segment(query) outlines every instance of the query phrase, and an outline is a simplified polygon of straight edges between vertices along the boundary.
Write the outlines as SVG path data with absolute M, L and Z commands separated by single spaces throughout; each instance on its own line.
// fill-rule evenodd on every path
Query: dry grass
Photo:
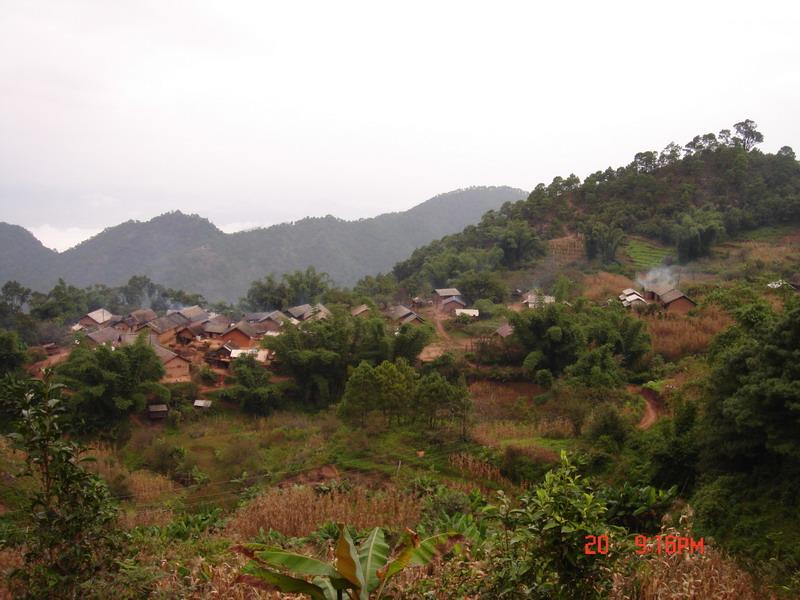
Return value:
M 789 244 L 780 244 L 764 242 L 749 241 L 737 243 L 737 251 L 734 251 L 734 256 L 740 261 L 760 261 L 768 265 L 779 265 L 784 262 L 797 256 L 798 252 L 798 248 Z
M 94 457 L 93 461 L 85 462 L 87 469 L 97 474 L 107 482 L 121 482 L 122 486 L 127 492 L 120 499 L 140 503 L 151 503 L 175 491 L 176 487 L 174 483 L 165 476 L 145 470 L 130 471 L 120 463 L 112 449 L 106 446 L 101 446 L 87 451 L 84 456 Z
M 614 274 L 606 272 L 599 272 L 599 273 L 585 277 L 583 281 L 583 295 L 587 298 L 594 301 L 601 302 L 605 301 L 610 298 L 616 299 L 624 288 L 635 288 L 636 284 L 630 279 L 621 275 Z
M 479 423 L 472 428 L 471 437 L 482 446 L 500 447 L 502 441 L 507 440 L 540 437 L 555 439 L 563 439 L 573 436 L 573 425 L 567 418 L 554 416 L 556 417 L 544 417 L 534 424 L 508 420 L 491 421 Z
M 188 574 L 179 574 L 173 571 L 166 577 L 159 580 L 157 588 L 157 597 L 174 597 L 176 590 L 181 590 L 185 593 L 180 597 L 197 600 L 212 598 L 231 600 L 273 600 L 304 599 L 308 597 L 303 595 L 287 594 L 276 591 L 269 591 L 250 584 L 246 579 L 241 577 L 241 570 L 246 560 L 238 555 L 232 555 L 230 559 L 220 564 L 212 565 L 199 556 L 184 566 L 188 570 Z
M 138 470 L 128 474 L 127 484 L 133 499 L 137 502 L 142 502 L 151 503 L 175 491 L 176 485 L 169 479 L 162 475 L 145 470 Z
M 420 503 L 416 497 L 392 488 L 376 491 L 370 491 L 362 487 L 356 487 L 348 491 L 337 491 L 319 495 L 310 486 L 294 486 L 287 488 L 274 488 L 259 496 L 235 514 L 226 528 L 226 533 L 238 539 L 249 539 L 257 535 L 260 529 L 266 531 L 273 529 L 289 536 L 299 537 L 307 535 L 328 521 L 346 523 L 360 529 L 366 529 L 381 526 L 397 529 L 415 526 L 420 516 Z
M 534 383 L 518 382 L 501 383 L 482 380 L 470 384 L 469 388 L 473 405 L 473 414 L 477 421 L 502 419 L 517 418 L 520 399 L 527 403 L 535 396 L 540 394 L 545 390 Z
M 669 360 L 675 360 L 684 356 L 705 352 L 714 336 L 731 325 L 733 321 L 724 310 L 715 306 L 710 306 L 703 309 L 702 313 L 697 316 L 689 316 L 666 314 L 641 317 L 646 323 L 652 341 L 653 351 L 660 354 Z
M 707 547 L 704 554 L 695 554 L 681 553 L 670 556 L 664 555 L 654 555 L 630 559 L 640 563 L 632 576 L 626 577 L 616 574 L 612 600 L 682 600 L 691 599 L 704 600 L 708 599 L 721 600 L 763 600 L 775 597 L 758 588 L 752 576 L 741 569 L 731 560 L 721 555 L 716 549 Z
M 467 478 L 488 481 L 492 481 L 505 486 L 509 487 L 513 485 L 508 479 L 503 476 L 497 467 L 472 455 L 465 453 L 460 453 L 449 456 L 449 464 Z
M 121 528 L 126 529 L 132 529 L 136 527 L 165 526 L 169 524 L 174 518 L 174 513 L 172 509 L 168 508 L 140 508 L 121 513 L 118 520 Z
M 0 549 L 0 600 L 10 600 L 15 597 L 9 587 L 9 580 L 8 576 L 10 572 L 23 566 L 24 562 L 22 550 L 18 548 Z

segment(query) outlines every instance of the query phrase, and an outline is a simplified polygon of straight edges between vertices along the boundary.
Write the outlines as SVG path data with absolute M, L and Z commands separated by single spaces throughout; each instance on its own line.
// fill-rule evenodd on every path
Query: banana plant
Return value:
M 390 551 L 382 529 L 375 527 L 357 548 L 346 528 L 340 524 L 340 532 L 335 548 L 335 559 L 332 564 L 314 558 L 259 544 L 249 544 L 233 548 L 252 559 L 244 568 L 239 579 L 261 588 L 276 591 L 305 594 L 313 600 L 361 600 L 380 599 L 388 582 L 406 567 L 426 565 L 457 546 L 464 536 L 453 532 L 439 534 L 420 540 L 416 533 L 409 530 L 394 559 L 390 561 Z

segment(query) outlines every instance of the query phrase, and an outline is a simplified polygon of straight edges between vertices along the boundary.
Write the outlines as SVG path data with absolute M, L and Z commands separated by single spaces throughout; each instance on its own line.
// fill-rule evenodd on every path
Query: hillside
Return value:
M 48 290 L 60 277 L 75 285 L 86 286 L 97 283 L 119 286 L 134 274 L 143 274 L 166 286 L 199 292 L 209 299 L 234 301 L 244 294 L 250 282 L 269 273 L 282 274 L 311 265 L 330 274 L 339 285 L 351 285 L 362 276 L 386 270 L 417 247 L 443 236 L 454 233 L 479 220 L 486 211 L 525 197 L 526 192 L 508 187 L 475 187 L 439 195 L 407 211 L 354 221 L 347 221 L 330 216 L 315 218 L 226 235 L 205 218 L 178 212 L 168 213 L 146 222 L 129 221 L 108 229 L 62 254 L 47 249 L 27 231 L 18 226 L 0 223 L 0 281 L 15 280 L 37 290 Z
M 764 139 L 750 120 L 734 125 L 738 135 L 733 136 L 729 130 L 697 136 L 683 147 L 671 143 L 662 151 L 639 152 L 628 166 L 591 173 L 582 183 L 577 176 L 557 177 L 548 185 L 538 184 L 526 199 L 486 213 L 479 224 L 415 250 L 408 259 L 397 264 L 393 272 L 404 288 L 414 292 L 455 283 L 467 271 L 495 272 L 499 269 L 518 269 L 533 265 L 546 251 L 544 242 L 572 235 L 582 235 L 587 258 L 613 264 L 625 235 L 637 235 L 674 248 L 670 260 L 684 262 L 709 255 L 714 244 L 758 227 L 800 222 L 800 166 L 791 147 L 784 146 L 775 154 L 763 153 L 754 145 Z
M 366 278 L 352 290 L 320 290 L 306 300 L 326 303 L 327 316 L 283 325 L 275 336 L 241 325 L 219 337 L 204 329 L 189 337 L 175 331 L 131 343 L 113 333 L 110 347 L 84 331 L 62 339 L 60 347 L 27 348 L 18 341 L 30 328 L 62 329 L 90 307 L 103 305 L 122 315 L 137 305 L 136 281 L 107 295 L 122 297 L 119 310 L 102 298 L 107 290 L 80 290 L 59 284 L 48 297 L 23 300 L 24 289 L 2 289 L 0 310 L 15 331 L 0 334 L 0 434 L 0 471 L 0 597 L 77 597 L 54 589 L 91 589 L 94 597 L 276 598 L 279 590 L 333 600 L 345 565 L 359 562 L 359 598 L 563 598 L 656 600 L 665 597 L 749 600 L 797 598 L 800 591 L 799 436 L 800 282 L 800 230 L 797 224 L 800 171 L 789 149 L 768 155 L 735 141 L 644 168 L 640 155 L 630 166 L 593 175 L 582 184 L 572 177 L 537 187 L 529 198 L 488 212 L 480 222 L 417 250 L 390 275 Z M 240 249 L 257 238 L 252 232 L 226 236 L 204 219 L 171 213 L 145 224 L 128 222 L 95 238 L 112 265 L 127 251 L 166 270 L 161 255 L 185 254 L 182 240 L 194 240 L 192 257 L 209 269 L 226 245 Z M 621 290 L 660 280 L 681 286 L 680 300 L 659 291 L 634 307 L 615 300 Z M 403 302 L 416 286 L 433 301 L 413 303 L 421 318 L 403 325 L 377 307 L 382 302 Z M 456 286 L 479 315 L 458 315 L 424 287 L 442 282 Z M 303 221 L 310 251 L 320 252 L 336 219 Z M 19 251 L 37 252 L 35 240 L 17 227 Z M 253 311 L 270 310 L 275 290 L 267 289 Z M 277 244 L 296 230 L 287 225 L 270 229 Z M 89 450 L 61 437 L 59 427 L 91 445 Z M 75 256 L 100 270 L 103 254 L 80 256 Z M 18 566 L 31 575 L 21 580 L 6 576 Z M 513 292 L 536 287 L 536 300 Z M 160 245 L 159 228 L 174 234 Z M 60 485 L 37 494 L 53 477 Z

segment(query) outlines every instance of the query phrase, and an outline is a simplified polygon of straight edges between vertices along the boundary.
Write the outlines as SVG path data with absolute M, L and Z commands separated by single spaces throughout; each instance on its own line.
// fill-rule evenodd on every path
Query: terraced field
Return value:
M 626 248 L 626 252 L 633 262 L 637 269 L 648 269 L 657 266 L 662 263 L 665 257 L 671 253 L 669 249 L 656 246 L 638 239 L 631 239 Z

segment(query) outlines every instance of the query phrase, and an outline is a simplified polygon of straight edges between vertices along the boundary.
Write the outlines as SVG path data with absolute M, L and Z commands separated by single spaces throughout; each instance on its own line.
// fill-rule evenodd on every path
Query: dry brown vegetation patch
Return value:
M 501 474 L 500 469 L 490 463 L 472 455 L 465 453 L 458 453 L 449 457 L 449 462 L 451 466 L 464 476 L 474 479 L 494 482 L 506 486 L 512 486 L 511 482 Z
M 731 318 L 722 308 L 715 306 L 707 306 L 696 316 L 688 316 L 668 314 L 651 315 L 642 317 L 646 323 L 651 339 L 653 351 L 660 354 L 669 360 L 675 360 L 685 356 L 705 352 L 714 337 L 733 323 Z
M 635 288 L 636 284 L 630 279 L 621 275 L 614 274 L 606 272 L 600 272 L 595 274 L 586 276 L 583 281 L 583 295 L 587 298 L 597 302 L 601 302 L 610 298 L 615 300 L 624 288 Z
M 478 420 L 503 419 L 515 417 L 520 399 L 527 404 L 533 397 L 541 394 L 545 390 L 536 384 L 525 382 L 515 382 L 501 383 L 489 381 L 477 381 L 470 384 L 469 389 L 472 398 L 473 408 L 473 413 Z
M 740 568 L 731 560 L 721 555 L 716 549 L 707 547 L 704 554 L 681 553 L 669 556 L 659 555 L 631 558 L 640 563 L 632 576 L 626 577 L 616 574 L 614 590 L 611 599 L 616 600 L 673 600 L 696 599 L 733 600 L 763 600 L 775 597 L 758 588 L 752 576 Z
M 267 531 L 274 529 L 286 535 L 296 537 L 308 535 L 327 521 L 346 523 L 360 529 L 366 529 L 381 526 L 398 529 L 415 526 L 421 516 L 419 498 L 391 487 L 376 491 L 371 491 L 359 486 L 348 490 L 319 493 L 309 486 L 293 486 L 286 488 L 273 488 L 258 497 L 237 512 L 226 527 L 226 533 L 240 539 L 250 539 L 257 535 L 260 529 Z

